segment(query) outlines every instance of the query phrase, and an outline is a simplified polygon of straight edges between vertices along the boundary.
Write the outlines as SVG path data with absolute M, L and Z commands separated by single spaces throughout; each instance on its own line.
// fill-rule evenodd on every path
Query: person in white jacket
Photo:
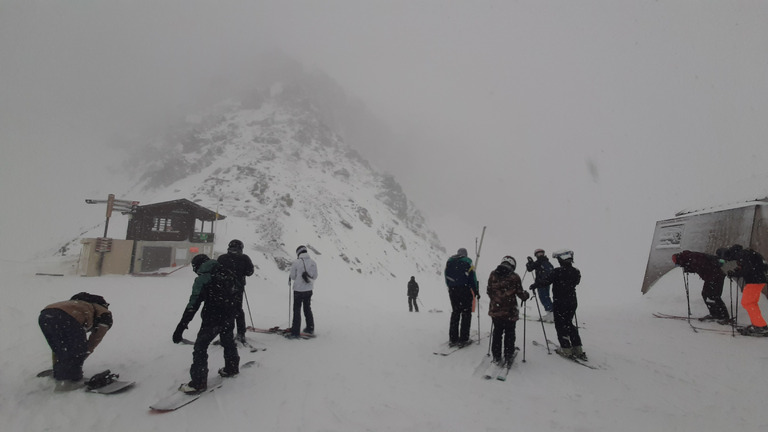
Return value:
M 306 326 L 303 331 L 305 333 L 314 334 L 314 319 L 311 307 L 311 298 L 313 293 L 314 283 L 318 276 L 317 266 L 314 260 L 309 257 L 307 249 L 303 244 L 296 249 L 297 258 L 292 264 L 289 276 L 289 283 L 293 280 L 293 317 L 291 331 L 285 337 L 294 339 L 300 337 L 301 319 L 301 312 L 303 311 L 306 321 Z

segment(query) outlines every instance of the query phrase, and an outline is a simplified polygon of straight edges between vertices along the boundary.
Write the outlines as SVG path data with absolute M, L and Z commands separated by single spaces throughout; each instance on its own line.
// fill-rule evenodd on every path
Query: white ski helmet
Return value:
M 502 264 L 507 263 L 511 265 L 513 272 L 516 268 L 516 260 L 511 256 L 507 256 L 503 257 L 501 265 Z
M 552 257 L 557 259 L 559 260 L 566 261 L 568 260 L 573 261 L 574 257 L 574 254 L 572 250 L 568 249 L 561 249 L 554 252 L 553 251 Z

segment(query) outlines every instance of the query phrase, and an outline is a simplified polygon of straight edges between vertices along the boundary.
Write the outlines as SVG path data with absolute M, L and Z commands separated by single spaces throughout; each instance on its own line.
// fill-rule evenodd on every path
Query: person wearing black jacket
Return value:
M 730 261 L 736 261 L 737 267 L 727 273 L 729 277 L 743 278 L 744 283 L 742 301 L 742 305 L 750 317 L 751 325 L 738 331 L 743 334 L 754 336 L 768 336 L 768 325 L 763 317 L 758 304 L 762 290 L 768 281 L 767 271 L 768 267 L 762 255 L 751 249 L 745 249 L 740 245 L 736 244 L 724 251 L 720 250 L 723 259 Z
M 566 357 L 573 357 L 584 360 L 588 359 L 582 348 L 582 342 L 577 328 L 573 323 L 574 318 L 578 304 L 576 293 L 576 286 L 580 283 L 581 275 L 579 270 L 573 266 L 573 250 L 560 250 L 553 253 L 553 257 L 558 260 L 559 267 L 555 269 L 548 275 L 540 281 L 535 282 L 529 288 L 534 289 L 544 285 L 552 284 L 554 321 L 560 347 L 555 352 Z
M 414 311 L 414 307 L 416 312 L 419 312 L 417 301 L 419 290 L 419 284 L 415 281 L 415 277 L 411 276 L 407 286 L 407 292 L 409 308 L 410 313 Z
M 725 323 L 730 321 L 730 315 L 726 306 L 721 297 L 726 274 L 721 269 L 721 263 L 719 257 L 699 252 L 685 250 L 672 256 L 672 261 L 687 273 L 696 273 L 704 282 L 701 295 L 709 311 L 709 315 L 701 320 L 718 320 L 718 322 Z
M 201 314 L 202 322 L 193 349 L 193 360 L 190 370 L 191 382 L 181 385 L 179 390 L 188 394 L 195 394 L 207 390 L 208 362 L 208 356 L 207 349 L 215 337 L 219 336 L 223 350 L 225 366 L 217 371 L 223 377 L 231 377 L 239 374 L 239 363 L 240 359 L 234 337 L 234 319 L 237 307 L 236 300 L 237 295 L 233 291 L 237 289 L 237 284 L 233 282 L 226 288 L 227 292 L 217 292 L 217 283 L 214 274 L 220 270 L 226 272 L 216 260 L 211 259 L 206 255 L 202 254 L 194 257 L 191 262 L 193 270 L 197 275 L 193 284 L 192 293 L 186 306 L 182 318 L 173 334 L 173 342 L 178 343 L 182 341 L 183 332 L 195 315 L 200 306 L 204 304 Z
M 242 305 L 243 296 L 245 293 L 246 277 L 254 274 L 254 266 L 249 256 L 243 253 L 244 243 L 237 238 L 229 242 L 227 253 L 220 256 L 216 259 L 219 263 L 233 272 L 237 276 L 237 280 L 240 285 L 239 295 L 240 293 L 239 305 L 235 319 L 237 332 L 236 337 L 236 341 L 245 344 L 246 324 L 244 311 Z

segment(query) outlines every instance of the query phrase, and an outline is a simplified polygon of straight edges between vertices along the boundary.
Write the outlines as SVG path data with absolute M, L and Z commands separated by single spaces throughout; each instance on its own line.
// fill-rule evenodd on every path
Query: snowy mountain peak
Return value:
M 323 120 L 328 111 L 301 86 L 282 83 L 263 91 L 252 92 L 241 100 L 229 100 L 202 114 L 188 117 L 184 125 L 170 137 L 154 143 L 144 155 L 148 164 L 137 189 L 153 197 L 152 202 L 181 198 L 187 198 L 227 216 L 217 229 L 217 250 L 224 248 L 230 238 L 240 238 L 253 250 L 258 251 L 281 268 L 293 258 L 293 251 L 298 244 L 308 244 L 319 254 L 343 261 L 350 270 L 363 274 L 380 274 L 389 277 L 405 277 L 401 272 L 440 272 L 445 252 L 436 234 L 429 229 L 422 214 L 408 198 L 392 175 L 380 173 Z M 352 251 L 371 251 L 364 255 Z

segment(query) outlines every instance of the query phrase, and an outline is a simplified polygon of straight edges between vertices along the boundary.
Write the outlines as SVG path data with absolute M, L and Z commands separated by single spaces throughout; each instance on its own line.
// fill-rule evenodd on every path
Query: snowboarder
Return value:
M 245 292 L 246 276 L 252 276 L 254 272 L 254 266 L 249 256 L 243 253 L 244 243 L 236 238 L 229 242 L 227 252 L 217 258 L 218 262 L 233 272 L 237 277 L 237 281 L 240 286 L 238 290 L 241 294 L 238 300 L 239 305 L 235 319 L 236 327 L 236 341 L 245 344 L 246 340 L 245 336 L 246 330 L 245 314 L 242 305 L 243 296 Z
M 311 307 L 311 298 L 313 293 L 314 283 L 318 276 L 317 264 L 309 256 L 306 246 L 300 245 L 296 250 L 297 258 L 292 264 L 289 276 L 289 283 L 293 280 L 293 315 L 291 332 L 286 334 L 286 338 L 293 339 L 298 339 L 300 336 L 301 320 L 302 309 L 306 320 L 306 326 L 303 330 L 304 333 L 313 334 L 315 326 L 313 314 Z
M 531 257 L 527 257 L 526 268 L 528 272 L 534 273 L 536 282 L 540 281 L 553 270 L 553 267 L 546 255 L 545 251 L 542 249 L 536 249 L 534 252 L 535 262 Z M 548 284 L 538 288 L 537 291 L 539 300 L 546 313 L 541 318 L 542 321 L 551 323 L 553 320 L 553 310 L 552 301 L 550 295 L 550 285 Z
M 53 376 L 56 381 L 55 391 L 60 392 L 73 390 L 84 386 L 83 375 L 83 365 L 85 360 L 101 342 L 113 323 L 112 313 L 108 309 L 109 305 L 102 296 L 82 292 L 73 296 L 68 300 L 50 304 L 41 311 L 39 317 L 39 325 L 52 351 L 53 365 Z M 90 335 L 86 336 L 89 331 Z
M 580 282 L 581 275 L 579 270 L 573 266 L 574 253 L 570 250 L 564 249 L 554 252 L 552 256 L 558 260 L 559 267 L 554 269 L 540 281 L 535 282 L 529 288 L 534 289 L 547 284 L 552 284 L 554 322 L 560 346 L 555 352 L 566 357 L 572 357 L 587 361 L 587 357 L 583 350 L 578 328 L 572 323 L 578 306 L 576 291 L 576 287 Z
M 203 253 L 194 257 L 191 262 L 193 271 L 197 274 L 187 306 L 173 336 L 174 343 L 181 342 L 183 333 L 201 305 L 205 303 L 201 314 L 202 322 L 193 349 L 193 360 L 190 370 L 191 381 L 178 389 L 184 393 L 193 394 L 207 390 L 208 362 L 207 349 L 215 337 L 219 336 L 224 352 L 224 367 L 217 371 L 223 377 L 232 377 L 239 373 L 239 356 L 234 338 L 234 320 L 237 313 L 238 301 L 237 286 L 234 274 L 228 282 L 222 272 L 230 272 L 219 263 Z
M 412 275 L 407 285 L 407 292 L 409 308 L 410 313 L 414 311 L 414 307 L 416 312 L 419 312 L 417 301 L 418 297 L 419 289 L 419 284 L 415 281 L 415 277 Z
M 768 336 L 768 325 L 762 315 L 758 304 L 760 295 L 768 280 L 766 274 L 768 267 L 762 255 L 751 249 L 745 249 L 740 245 L 736 244 L 725 250 L 719 250 L 722 258 L 728 261 L 736 261 L 737 267 L 726 274 L 730 277 L 743 278 L 744 284 L 743 288 L 742 305 L 750 317 L 751 325 L 739 331 L 743 334 L 755 336 Z
M 676 266 L 682 267 L 683 271 L 687 273 L 696 273 L 704 282 L 701 295 L 708 309 L 709 314 L 701 320 L 716 320 L 722 323 L 726 323 L 730 321 L 730 315 L 725 304 L 721 298 L 722 294 L 725 277 L 726 276 L 721 269 L 723 262 L 716 256 L 694 251 L 685 250 L 672 256 L 672 260 Z
M 523 289 L 520 277 L 515 273 L 516 265 L 515 259 L 510 256 L 505 256 L 495 270 L 492 271 L 488 279 L 487 292 L 490 302 L 488 315 L 492 318 L 493 326 L 491 351 L 493 358 L 493 362 L 501 366 L 510 366 L 512 362 L 516 337 L 515 332 L 516 323 L 519 318 L 518 306 L 516 296 L 524 302 L 531 296 Z M 503 340 L 503 358 L 502 355 L 502 338 Z
M 464 346 L 470 344 L 469 338 L 471 326 L 471 317 L 473 306 L 473 297 L 480 298 L 478 283 L 472 261 L 468 256 L 466 248 L 459 248 L 457 253 L 449 258 L 446 264 L 444 275 L 452 307 L 449 328 L 449 346 Z

